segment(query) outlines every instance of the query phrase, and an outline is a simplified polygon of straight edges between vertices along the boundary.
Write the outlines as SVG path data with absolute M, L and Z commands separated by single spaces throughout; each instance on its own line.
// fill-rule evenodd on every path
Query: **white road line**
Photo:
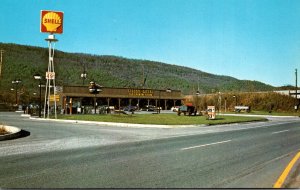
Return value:
M 272 134 L 279 134 L 277 133 L 287 132 L 291 130 L 281 130 L 283 131 L 272 132 Z
M 200 145 L 184 148 L 180 149 L 182 150 L 187 150 L 197 148 L 208 146 L 219 144 L 220 144 L 232 141 L 233 140 L 226 140 L 228 141 L 223 141 L 207 144 Z

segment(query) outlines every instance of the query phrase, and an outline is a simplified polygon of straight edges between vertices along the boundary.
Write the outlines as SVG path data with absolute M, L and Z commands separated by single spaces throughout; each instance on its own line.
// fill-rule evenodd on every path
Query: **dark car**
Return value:
M 129 106 L 131 105 L 125 107 L 124 106 L 123 111 L 127 111 L 132 112 L 137 110 L 137 106 Z
M 143 107 L 142 110 L 143 111 L 156 111 L 157 110 L 156 106 L 151 105 L 147 105 Z

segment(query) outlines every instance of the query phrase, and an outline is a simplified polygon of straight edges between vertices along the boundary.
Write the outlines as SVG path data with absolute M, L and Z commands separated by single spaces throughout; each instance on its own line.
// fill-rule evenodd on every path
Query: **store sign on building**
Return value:
M 131 96 L 137 96 L 141 97 L 148 96 L 153 96 L 153 90 L 149 89 L 128 89 L 128 95 Z

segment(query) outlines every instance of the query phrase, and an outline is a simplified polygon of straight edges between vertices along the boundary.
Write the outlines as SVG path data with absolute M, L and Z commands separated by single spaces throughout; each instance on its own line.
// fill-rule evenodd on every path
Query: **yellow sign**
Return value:
M 60 100 L 59 95 L 55 95 L 55 99 L 54 100 L 54 95 L 50 95 L 50 102 L 54 102 L 56 98 L 56 102 L 59 102 Z
M 128 94 L 131 96 L 153 96 L 153 90 L 147 89 L 128 89 Z
M 41 32 L 54 33 L 59 33 L 59 34 L 63 33 L 63 12 L 51 11 L 43 11 L 45 10 L 41 11 Z

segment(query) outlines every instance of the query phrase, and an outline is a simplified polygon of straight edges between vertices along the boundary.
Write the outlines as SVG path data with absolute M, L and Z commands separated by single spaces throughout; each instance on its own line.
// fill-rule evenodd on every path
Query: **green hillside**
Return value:
M 181 90 L 185 94 L 195 93 L 199 85 L 200 91 L 203 93 L 237 91 L 265 91 L 274 89 L 275 88 L 257 81 L 251 81 L 239 80 L 232 77 L 215 75 L 186 67 L 145 60 L 129 59 L 121 57 L 111 56 L 103 56 L 75 53 L 67 53 L 60 51 L 56 51 L 54 58 L 56 77 L 56 85 L 82 85 L 83 81 L 80 77 L 85 64 L 87 74 L 86 86 L 91 79 L 93 79 L 102 86 L 113 87 L 142 87 L 144 81 L 143 76 L 146 78 L 144 87 L 162 89 L 170 88 L 175 90 Z M 48 61 L 48 49 L 44 48 L 20 45 L 0 43 L 0 49 L 4 50 L 2 73 L 0 84 L 0 93 L 8 93 L 13 86 L 11 81 L 15 79 L 21 79 L 24 93 L 32 94 L 32 92 L 37 91 L 37 81 L 33 80 L 33 75 L 38 73 L 44 76 L 47 69 Z

